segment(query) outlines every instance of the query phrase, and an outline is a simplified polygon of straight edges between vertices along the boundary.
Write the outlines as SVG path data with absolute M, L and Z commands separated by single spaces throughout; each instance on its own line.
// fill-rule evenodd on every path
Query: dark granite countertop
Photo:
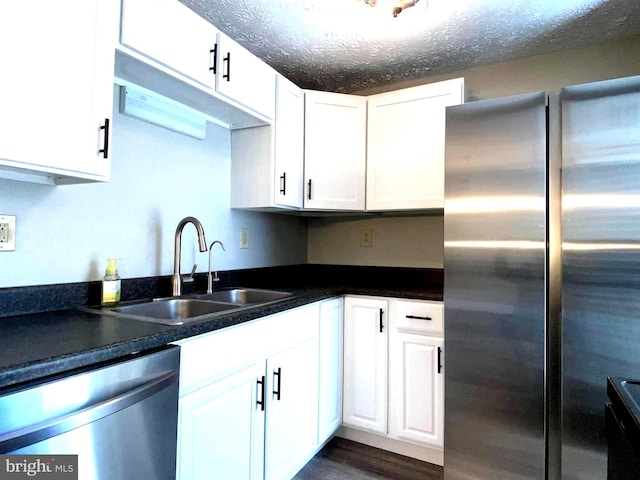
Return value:
M 129 355 L 135 352 L 155 348 L 182 339 L 234 325 L 325 299 L 348 294 L 431 300 L 442 300 L 442 284 L 387 286 L 366 281 L 363 286 L 336 286 L 288 287 L 266 283 L 259 285 L 242 285 L 266 288 L 285 288 L 293 293 L 291 297 L 264 305 L 233 311 L 210 320 L 179 326 L 169 326 L 85 312 L 75 308 L 37 313 L 21 314 L 0 318 L 0 388 L 6 387 Z

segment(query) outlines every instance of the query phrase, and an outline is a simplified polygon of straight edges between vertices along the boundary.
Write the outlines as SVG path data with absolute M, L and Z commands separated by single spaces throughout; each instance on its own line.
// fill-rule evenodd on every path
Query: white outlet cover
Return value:
M 240 231 L 240 248 L 243 249 L 248 249 L 249 247 L 249 230 L 246 228 L 241 228 Z
M 0 252 L 7 251 L 15 251 L 16 245 L 16 215 L 4 215 L 0 214 L 0 224 L 8 224 L 8 240 L 5 242 L 0 242 Z
M 363 247 L 372 247 L 373 241 L 373 230 L 371 229 L 363 229 L 361 235 L 360 246 Z

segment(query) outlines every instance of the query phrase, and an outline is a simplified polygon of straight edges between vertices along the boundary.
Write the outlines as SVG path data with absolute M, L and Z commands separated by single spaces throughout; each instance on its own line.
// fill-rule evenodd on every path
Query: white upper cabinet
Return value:
M 113 55 L 117 32 L 117 4 L 109 0 L 61 0 L 56 2 L 37 0 L 33 2 L 3 2 L 0 6 L 0 59 L 4 73 L 0 93 L 0 177 L 53 184 L 108 180 L 110 171 L 109 131 L 113 105 Z
M 399 210 L 444 208 L 444 170 L 445 114 L 447 106 L 464 103 L 464 78 L 451 80 L 400 90 L 368 97 L 367 166 L 367 210 Z
M 302 90 L 282 76 L 277 75 L 277 84 L 275 122 L 268 126 L 233 130 L 231 142 L 231 207 L 269 210 L 279 208 L 302 209 L 303 181 L 304 108 L 304 95 Z
M 218 36 L 216 77 L 216 91 L 221 94 L 247 107 L 268 118 L 273 118 L 275 109 L 275 94 L 276 72 L 270 67 L 239 44 L 220 32 Z
M 366 121 L 367 99 L 361 96 L 305 90 L 305 153 L 304 168 L 305 186 L 304 209 L 348 210 L 359 211 L 364 210 L 365 202 Z
M 200 111 L 209 116 L 211 120 L 229 128 L 243 128 L 266 124 L 273 119 L 275 107 L 275 71 L 240 45 L 222 33 L 214 26 L 177 0 L 122 0 L 120 43 L 116 56 L 116 83 L 124 85 L 132 84 L 140 86 Z
M 290 81 L 279 75 L 277 83 L 276 104 L 275 139 L 274 145 L 275 149 L 275 183 L 274 188 L 276 204 L 296 208 L 301 208 L 303 204 L 303 169 L 304 147 L 304 92 Z
M 195 81 L 208 88 L 215 89 L 215 53 L 218 30 L 210 23 L 196 14 L 177 0 L 122 0 L 122 18 L 120 40 L 121 44 Z

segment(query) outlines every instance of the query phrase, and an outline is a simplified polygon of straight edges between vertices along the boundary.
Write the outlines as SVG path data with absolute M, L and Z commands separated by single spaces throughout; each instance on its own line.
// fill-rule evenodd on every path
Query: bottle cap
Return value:
M 108 264 L 106 268 L 105 274 L 108 275 L 115 275 L 118 273 L 117 266 L 117 259 L 113 258 L 108 258 L 110 259 L 107 259 Z

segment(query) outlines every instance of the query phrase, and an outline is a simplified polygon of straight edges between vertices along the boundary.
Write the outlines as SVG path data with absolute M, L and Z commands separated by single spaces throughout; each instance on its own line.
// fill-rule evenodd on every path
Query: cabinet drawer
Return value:
M 180 395 L 182 396 L 203 387 L 260 359 L 290 347 L 318 335 L 318 324 L 319 308 L 317 304 L 309 305 L 242 324 L 176 342 L 181 348 Z
M 443 302 L 423 301 L 413 301 L 397 300 L 395 309 L 396 329 L 419 333 L 440 334 L 444 332 L 443 328 L 444 316 Z

